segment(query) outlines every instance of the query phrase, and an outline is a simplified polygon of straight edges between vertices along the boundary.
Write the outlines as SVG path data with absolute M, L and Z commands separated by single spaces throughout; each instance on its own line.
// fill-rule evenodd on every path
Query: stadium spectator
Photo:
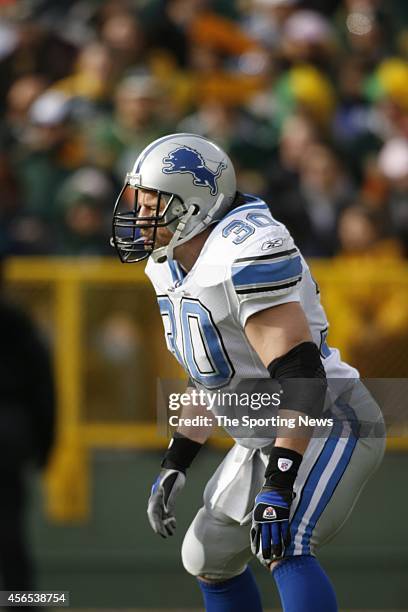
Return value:
M 309 240 L 314 243 L 315 255 L 331 255 L 335 246 L 335 236 L 338 216 L 340 211 L 350 203 L 354 194 L 353 187 L 338 158 L 332 149 L 322 144 L 311 144 L 305 151 L 300 170 L 300 190 L 310 222 L 310 232 L 313 237 Z
M 263 75 L 256 72 L 252 73 L 240 64 L 247 54 L 261 54 L 261 50 L 256 41 L 252 39 L 232 20 L 218 14 L 212 8 L 212 2 L 205 0 L 194 0 L 187 4 L 179 0 L 171 0 L 167 2 L 159 2 L 156 11 L 152 13 L 150 32 L 150 42 L 155 48 L 165 52 L 165 56 L 158 54 L 170 67 L 169 56 L 176 60 L 173 70 L 177 77 L 181 67 L 184 71 L 189 83 L 188 92 L 190 105 L 197 105 L 203 101 L 214 100 L 230 104 L 239 104 L 248 101 L 253 94 L 263 86 Z
M 394 138 L 387 142 L 380 152 L 378 161 L 380 170 L 385 178 L 388 190 L 388 212 L 393 230 L 393 233 L 400 238 L 403 243 L 406 255 L 408 255 L 408 143 L 406 139 L 398 138 Z
M 312 142 L 303 149 L 303 154 L 298 167 L 297 183 L 290 183 L 290 174 L 287 174 L 287 189 L 277 197 L 276 212 L 277 218 L 287 223 L 297 243 L 306 255 L 329 257 L 335 254 L 337 246 L 337 222 L 340 211 L 350 203 L 353 196 L 353 188 L 349 178 L 342 168 L 339 160 L 333 151 L 325 144 Z
M 406 45 L 406 11 L 401 3 L 384 4 L 375 0 L 308 0 L 252 0 L 243 4 L 220 0 L 157 0 L 137 3 L 132 0 L 108 0 L 102 3 L 86 0 L 33 3 L 8 2 L 1 6 L 0 43 L 0 144 L 10 176 L 15 176 L 21 193 L 11 207 L 4 203 L 2 239 L 14 253 L 48 253 L 64 250 L 56 243 L 63 232 L 48 230 L 55 211 L 55 195 L 65 178 L 81 166 L 97 166 L 119 181 L 128 164 L 149 141 L 178 128 L 199 132 L 217 141 L 229 151 L 237 167 L 242 188 L 268 195 L 274 203 L 274 213 L 289 225 L 306 254 L 320 256 L 335 254 L 338 244 L 332 240 L 335 229 L 317 204 L 306 203 L 318 193 L 309 187 L 312 162 L 302 161 L 307 144 L 322 141 L 342 159 L 342 174 L 367 205 L 386 210 L 393 230 L 406 243 L 404 226 L 405 186 L 380 169 L 379 154 L 391 139 L 408 138 L 408 113 Z M 310 209 L 318 210 L 319 239 L 313 248 L 301 243 L 310 225 Z M 330 208 L 337 211 L 349 196 L 345 193 Z M 64 102 L 57 102 L 55 91 L 66 97 Z M 320 148 L 314 166 L 321 164 Z
M 130 10 L 123 9 L 114 12 L 101 24 L 100 33 L 101 40 L 105 43 L 109 50 L 114 63 L 117 74 L 123 74 L 126 70 L 133 69 L 137 66 L 141 67 L 145 67 L 145 57 L 144 52 L 145 44 L 143 28 L 136 14 Z
M 1 145 L 0 152 L 0 190 L 2 197 L 0 208 L 0 252 L 6 253 L 12 250 L 10 226 L 18 214 L 21 203 L 19 196 L 18 184 L 5 148 Z
M 196 11 L 202 3 L 202 0 L 193 0 L 187 3 L 176 0 L 167 1 L 161 0 L 153 5 L 147 16 L 147 30 L 148 34 L 149 48 L 159 49 L 165 52 L 176 60 L 177 66 L 186 69 L 189 59 L 189 47 L 188 24 L 193 18 Z
M 178 126 L 179 132 L 197 133 L 211 139 L 216 139 L 220 146 L 224 148 L 237 164 L 237 170 L 244 169 L 256 170 L 261 173 L 274 150 L 276 137 L 273 127 L 255 116 L 244 108 L 214 100 L 208 100 L 199 104 L 197 111 L 183 119 Z
M 331 256 L 336 252 L 337 238 L 337 220 L 340 211 L 351 202 L 354 192 L 352 182 L 345 169 L 332 149 L 321 142 L 321 136 L 317 127 L 304 115 L 293 115 L 284 122 L 280 139 L 277 157 L 270 166 L 266 200 L 270 202 L 272 213 L 279 220 L 286 224 L 303 252 L 309 256 Z
M 176 57 L 179 66 L 186 68 L 190 62 L 190 53 L 196 46 L 214 50 L 222 55 L 236 56 L 258 47 L 255 41 L 249 36 L 233 21 L 215 11 L 211 0 L 191 0 L 187 3 L 182 0 L 160 0 L 151 12 L 150 17 L 149 38 L 150 46 L 163 49 Z
M 333 261 L 334 269 L 347 270 L 348 282 L 342 286 L 337 286 L 335 291 L 329 292 L 326 299 L 326 308 L 335 315 L 340 327 L 340 333 L 348 355 L 356 361 L 362 374 L 367 377 L 377 376 L 372 356 L 381 353 L 383 375 L 391 377 L 406 377 L 408 372 L 405 360 L 395 362 L 395 355 L 404 354 L 408 337 L 408 297 L 406 291 L 401 291 L 401 285 L 388 282 L 382 291 L 377 283 L 377 290 L 370 289 L 370 284 L 357 282 L 353 279 L 361 278 L 361 268 L 365 269 L 367 275 L 372 275 L 378 280 L 378 270 L 385 270 L 388 266 L 396 271 L 403 261 L 403 247 L 400 241 L 392 236 L 390 223 L 385 211 L 372 209 L 362 204 L 356 204 L 345 210 L 340 217 L 338 228 L 340 251 Z M 334 330 L 331 336 L 335 342 L 338 330 Z
M 390 228 L 385 214 L 381 211 L 371 209 L 363 205 L 353 205 L 343 211 L 340 217 L 338 225 L 339 257 L 357 258 L 361 261 L 362 258 L 376 258 L 395 259 L 399 260 L 402 256 L 402 245 L 397 239 L 390 237 Z
M 5 37 L 11 41 L 0 54 L 0 111 L 4 111 L 8 91 L 14 81 L 20 77 L 32 74 L 39 74 L 51 82 L 66 76 L 70 71 L 76 56 L 77 50 L 75 46 L 44 26 L 34 19 L 21 19 L 20 21 L 6 22 L 2 24 L 3 33 L 8 32 Z M 16 3 L 16 10 L 23 10 L 21 3 Z
M 335 33 L 328 19 L 316 12 L 311 10 L 298 10 L 291 15 L 285 22 L 282 33 L 281 50 L 283 58 L 291 64 L 297 64 L 308 63 L 330 71 L 336 55 L 336 38 Z
M 366 88 L 367 94 L 374 103 L 375 119 L 375 129 L 380 138 L 384 140 L 396 136 L 408 137 L 408 89 L 406 85 L 408 77 L 408 62 L 396 57 L 390 57 L 380 63 L 370 78 L 367 79 Z
M 119 179 L 123 174 L 124 168 L 128 167 L 129 161 L 143 149 L 152 137 L 156 138 L 166 133 L 167 129 L 165 121 L 161 119 L 161 98 L 158 83 L 148 74 L 140 74 L 136 73 L 125 77 L 118 85 L 115 95 L 113 115 L 107 114 L 95 122 L 87 131 L 88 157 L 90 162 L 113 173 Z
M 110 227 L 110 215 L 112 200 L 114 196 L 113 182 L 105 173 L 98 169 L 89 167 L 78 170 L 62 183 L 61 187 L 56 196 L 57 217 L 58 221 L 56 225 L 58 233 L 57 247 L 57 253 L 64 255 L 111 255 L 111 250 L 108 238 Z
M 12 239 L 18 252 L 26 254 L 38 254 L 54 250 L 52 225 L 55 217 L 55 198 L 62 181 L 74 170 L 83 163 L 83 147 L 80 137 L 74 132 L 71 120 L 71 107 L 69 98 L 57 91 L 47 91 L 34 102 L 29 111 L 30 122 L 24 131 L 14 151 L 13 164 L 21 192 L 21 218 L 16 219 Z
M 265 47 L 272 51 L 279 52 L 279 48 L 283 40 L 283 31 L 286 21 L 296 10 L 300 0 L 251 0 L 247 9 L 243 14 L 242 19 L 242 26 L 249 36 L 260 43 Z
M 54 386 L 48 350 L 35 325 L 26 314 L 7 301 L 0 286 L 0 330 L 2 341 L 2 356 L 0 368 L 0 479 L 1 502 L 0 507 L 0 578 L 2 589 L 10 591 L 27 591 L 34 588 L 33 570 L 26 533 L 25 516 L 27 501 L 25 477 L 28 466 L 33 465 L 39 469 L 44 469 L 48 461 L 54 437 Z
M 74 72 L 65 78 L 53 84 L 53 89 L 63 92 L 68 98 L 74 98 L 78 113 L 92 116 L 99 111 L 104 110 L 111 110 L 111 99 L 114 91 L 115 73 L 114 56 L 106 45 L 98 42 L 91 42 L 83 47 L 78 57 L 75 67 Z
M 16 144 L 23 135 L 29 122 L 29 111 L 32 105 L 35 101 L 44 91 L 46 87 L 46 81 L 41 75 L 30 74 L 15 80 L 9 89 L 2 133 L 2 138 L 4 145 L 8 147 Z
M 341 6 L 338 17 L 338 24 L 341 24 L 339 30 L 344 36 L 348 54 L 360 59 L 373 68 L 385 57 L 392 52 L 393 38 L 391 24 L 389 17 L 388 9 L 386 4 L 377 0 L 366 0 L 362 2 L 359 0 L 345 0 Z
M 378 133 L 377 125 L 376 112 L 369 100 L 366 93 L 367 71 L 367 66 L 363 60 L 350 56 L 346 56 L 343 61 L 342 68 L 339 72 L 337 81 L 338 101 L 333 119 L 332 130 L 333 138 L 338 148 L 343 154 L 348 164 L 350 170 L 356 179 L 361 179 L 366 158 L 374 151 L 378 150 L 381 145 L 381 139 Z

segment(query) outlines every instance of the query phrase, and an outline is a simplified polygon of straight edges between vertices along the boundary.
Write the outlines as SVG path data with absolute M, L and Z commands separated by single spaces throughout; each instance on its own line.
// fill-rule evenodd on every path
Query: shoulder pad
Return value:
M 268 207 L 263 201 L 256 198 L 251 198 L 253 201 L 244 204 L 231 211 L 218 223 L 211 236 L 209 247 L 217 252 L 218 258 L 223 258 L 225 264 L 230 266 L 237 260 L 243 257 L 262 255 L 284 251 L 294 247 L 293 241 L 286 227 L 273 218 Z
M 229 249 L 230 259 L 229 263 L 230 275 L 235 291 L 241 299 L 267 292 L 275 295 L 287 293 L 301 281 L 303 268 L 301 255 L 286 227 L 273 218 L 268 208 L 261 200 L 258 206 L 245 205 L 237 209 L 239 217 L 232 214 L 236 211 L 231 211 L 228 219 L 223 219 L 222 226 L 219 230 L 220 234 L 229 241 L 231 245 Z

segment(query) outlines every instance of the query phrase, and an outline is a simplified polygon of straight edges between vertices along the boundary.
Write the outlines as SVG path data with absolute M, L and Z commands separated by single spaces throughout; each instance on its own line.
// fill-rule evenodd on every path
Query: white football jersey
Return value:
M 328 379 L 356 379 L 359 372 L 342 361 L 338 350 L 329 347 L 326 341 L 328 324 L 324 310 L 320 303 L 319 289 L 286 227 L 273 218 L 266 204 L 261 200 L 252 196 L 245 196 L 246 202 L 232 210 L 219 221 L 207 239 L 192 269 L 186 274 L 176 261 L 169 260 L 165 263 L 154 263 L 150 257 L 145 270 L 155 289 L 164 327 L 167 346 L 199 388 L 214 390 L 234 386 L 234 379 L 269 378 L 269 373 L 247 339 L 244 330 L 247 319 L 258 311 L 288 302 L 300 302 L 307 318 L 314 341 L 319 348 Z M 265 445 L 269 440 L 258 445 Z

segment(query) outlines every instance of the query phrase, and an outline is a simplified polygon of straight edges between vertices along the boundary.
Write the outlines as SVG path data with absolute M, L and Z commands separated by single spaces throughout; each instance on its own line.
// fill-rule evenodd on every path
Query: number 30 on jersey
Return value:
M 178 342 L 176 321 L 173 303 L 168 296 L 158 296 L 158 302 L 165 329 L 168 348 L 193 379 L 209 389 L 225 386 L 231 379 L 234 373 L 233 367 L 224 348 L 221 336 L 212 319 L 210 311 L 196 299 L 182 298 L 180 306 L 180 316 L 181 342 Z

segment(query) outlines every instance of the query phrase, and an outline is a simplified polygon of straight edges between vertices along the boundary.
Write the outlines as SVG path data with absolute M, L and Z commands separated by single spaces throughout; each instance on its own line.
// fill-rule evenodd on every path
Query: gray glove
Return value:
M 174 534 L 176 527 L 176 520 L 174 515 L 175 499 L 177 495 L 183 488 L 186 480 L 185 474 L 178 470 L 163 468 L 153 485 L 148 503 L 147 513 L 150 524 L 153 530 L 164 538 Z

